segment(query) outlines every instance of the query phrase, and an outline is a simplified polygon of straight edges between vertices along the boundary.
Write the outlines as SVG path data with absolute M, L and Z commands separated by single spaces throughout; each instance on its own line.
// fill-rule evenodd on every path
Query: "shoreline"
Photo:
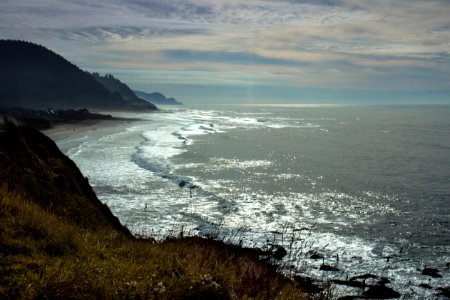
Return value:
M 134 237 L 105 204 L 98 199 L 92 187 L 73 161 L 61 152 L 48 137 L 29 126 L 17 126 L 12 122 L 4 126 L 0 123 L 0 176 L 5 179 L 0 186 L 0 215 L 0 227 L 5 229 L 0 242 L 2 261 L 0 272 L 3 276 L 0 288 L 0 298 L 72 298 L 76 299 L 95 298 L 210 299 L 247 299 L 249 295 L 259 299 L 309 299 L 313 297 L 302 286 L 277 271 L 277 267 L 261 260 L 261 255 L 272 257 L 272 252 L 246 248 L 200 237 L 173 237 L 157 244 L 152 238 Z M 99 122 L 105 125 L 112 122 Z M 74 128 L 69 125 L 60 127 Z M 19 158 L 20 164 L 14 163 Z
M 131 122 L 138 121 L 139 119 L 113 118 L 108 120 L 96 119 L 92 119 L 75 122 L 56 124 L 53 128 L 41 130 L 41 132 L 50 138 L 55 141 L 61 140 L 72 136 L 76 134 L 80 134 L 100 129 L 112 127 Z
M 374 272 L 372 271 L 373 269 L 366 271 L 361 272 L 358 270 L 362 270 L 359 268 L 354 268 L 356 269 L 351 269 L 348 272 L 352 272 L 350 276 L 351 277 L 359 276 L 362 275 L 367 274 L 377 276 L 378 276 L 380 279 L 382 275 L 379 274 L 384 274 L 384 270 L 383 272 Z M 344 289 L 345 287 L 346 282 L 347 283 L 351 284 L 351 283 L 344 281 L 345 277 L 341 277 L 343 278 L 334 279 L 337 280 L 334 284 L 344 286 L 344 288 L 341 289 Z M 326 257 L 331 258 L 332 252 L 330 255 L 329 253 L 329 252 L 320 253 L 321 255 Z M 426 281 L 421 282 L 418 282 L 418 280 L 416 285 L 418 290 L 425 289 L 418 284 L 421 284 L 425 282 Z M 391 285 L 391 287 L 395 288 L 395 289 L 400 291 L 400 289 L 398 289 L 395 287 L 400 285 L 401 287 L 401 282 L 400 284 L 394 280 L 394 284 L 396 284 L 396 286 L 395 286 Z M 391 259 L 391 262 L 393 258 L 388 258 L 386 255 L 386 258 L 382 258 L 379 260 L 384 262 L 385 259 Z M 423 268 L 419 265 L 417 265 L 416 269 L 420 271 L 420 269 Z M 379 256 L 383 255 L 384 250 L 376 253 L 381 253 L 379 255 Z M 320 265 L 320 263 L 318 260 L 317 267 L 315 268 L 319 269 Z M 342 254 L 341 259 L 341 264 L 342 264 L 344 256 Z M 396 261 L 390 263 L 395 267 Z M 374 279 L 371 283 L 377 283 Z M 416 272 L 417 276 L 418 276 L 422 275 L 420 274 Z M 322 248 L 324 249 L 328 246 L 326 245 Z M 373 247 L 373 249 L 379 249 L 381 248 L 377 248 Z M 393 251 L 394 255 L 398 252 L 396 252 Z M 324 260 L 323 262 L 322 260 L 322 264 L 325 264 Z M 152 237 L 153 235 L 153 230 L 151 235 Z M 328 266 L 334 266 L 330 264 L 329 264 Z M 114 124 L 111 124 L 111 126 L 114 126 Z M 372 253 L 374 253 L 376 252 L 371 252 L 368 254 Z M 148 212 L 145 212 L 145 216 L 147 213 Z M 345 272 L 347 272 L 348 271 L 346 269 Z M 419 279 L 420 281 L 420 277 L 418 277 Z M 353 261 L 353 258 L 349 258 L 352 259 Z M 312 266 L 311 270 L 313 268 Z M 407 283 L 403 284 L 406 285 L 406 284 Z M 113 128 L 112 131 L 114 130 Z M 322 244 L 323 245 L 326 243 Z M 396 257 L 398 256 L 393 256 Z M 332 274 L 334 273 L 329 273 Z M 122 124 L 124 124 L 123 122 Z M 96 135 L 95 133 L 94 135 Z M 383 247 L 382 249 L 384 249 Z M 327 255 L 328 253 L 329 255 Z M 356 255 L 355 257 L 357 257 Z M 311 264 L 313 264 L 312 262 Z M 343 270 L 342 272 L 344 272 Z M 331 274 L 330 276 L 332 276 Z M 392 278 L 391 276 L 390 278 Z M 395 278 L 397 278 L 396 276 Z M 438 286 L 437 284 L 436 286 Z M 342 295 L 344 295 L 343 293 Z

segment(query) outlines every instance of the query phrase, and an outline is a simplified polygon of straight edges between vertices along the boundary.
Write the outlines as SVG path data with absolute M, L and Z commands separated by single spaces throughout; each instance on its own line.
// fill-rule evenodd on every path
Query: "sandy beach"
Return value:
M 73 135 L 95 130 L 102 128 L 111 127 L 116 126 L 125 122 L 130 122 L 130 120 L 127 121 L 123 119 L 113 119 L 111 120 L 88 120 L 72 123 L 63 124 L 57 125 L 53 128 L 44 130 L 42 132 L 49 137 L 54 141 L 63 139 Z

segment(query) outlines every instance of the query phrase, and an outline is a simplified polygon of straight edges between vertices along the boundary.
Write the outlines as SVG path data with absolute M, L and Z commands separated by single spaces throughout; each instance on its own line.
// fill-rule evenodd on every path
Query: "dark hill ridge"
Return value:
M 131 89 L 125 84 L 110 74 L 106 74 L 105 76 L 102 76 L 98 73 L 93 72 L 95 73 L 92 74 L 94 78 L 106 88 L 110 91 L 114 93 L 114 92 L 118 93 L 122 96 L 124 100 L 128 101 L 136 99 L 138 99 Z
M 163 105 L 182 105 L 182 103 L 178 101 L 174 98 L 165 98 L 167 97 L 162 94 L 157 92 L 152 93 L 148 93 L 141 91 L 139 91 L 135 90 L 134 93 L 139 97 L 146 100 L 156 104 Z
M 135 93 L 124 83 L 110 74 L 102 76 L 98 73 L 92 73 L 93 77 L 107 89 L 114 94 L 120 94 L 124 100 L 131 103 L 136 102 L 148 102 L 149 105 L 153 105 L 152 103 L 141 99 L 137 97 Z
M 46 109 L 50 107 L 57 109 L 66 108 L 78 109 L 83 108 L 113 110 L 154 110 L 155 106 L 143 100 L 126 101 L 119 93 L 112 93 L 101 84 L 94 79 L 92 75 L 82 70 L 59 55 L 42 46 L 28 42 L 8 40 L 0 40 L 0 106 L 7 107 L 21 107 L 37 109 Z

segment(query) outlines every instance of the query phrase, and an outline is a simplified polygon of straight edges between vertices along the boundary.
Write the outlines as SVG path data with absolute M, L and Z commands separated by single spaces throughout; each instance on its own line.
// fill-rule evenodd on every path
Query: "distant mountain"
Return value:
M 175 98 L 166 98 L 163 94 L 156 92 L 152 93 L 148 93 L 140 91 L 134 90 L 134 93 L 139 97 L 146 100 L 151 102 L 151 103 L 163 105 L 182 105 L 182 103 L 177 101 Z
M 28 42 L 8 40 L 0 40 L 0 106 L 7 107 L 21 107 L 37 109 L 46 109 L 50 107 L 57 109 L 70 108 L 83 108 L 113 110 L 153 110 L 157 108 L 146 101 L 138 99 L 125 100 L 120 93 L 112 93 L 87 72 L 83 71 L 59 55 L 42 46 Z

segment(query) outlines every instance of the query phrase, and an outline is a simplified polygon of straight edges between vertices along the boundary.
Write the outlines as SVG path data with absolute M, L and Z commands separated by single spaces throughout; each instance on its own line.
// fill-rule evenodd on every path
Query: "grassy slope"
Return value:
M 159 243 L 135 239 L 122 227 L 108 209 L 99 202 L 92 190 L 74 164 L 57 149 L 53 142 L 33 129 L 0 124 L 0 298 L 71 298 L 203 299 L 301 299 L 308 298 L 298 287 L 276 273 L 274 268 L 257 261 L 258 252 L 199 238 L 188 238 L 172 239 Z

